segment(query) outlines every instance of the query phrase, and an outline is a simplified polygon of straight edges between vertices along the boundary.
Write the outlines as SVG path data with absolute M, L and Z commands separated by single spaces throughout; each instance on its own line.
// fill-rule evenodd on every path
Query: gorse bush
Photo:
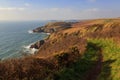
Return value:
M 69 66 L 65 67 L 62 68 L 55 72 L 54 77 L 54 79 L 52 80 L 87 80 L 87 78 L 86 78 L 88 74 L 88 73 L 96 64 L 98 60 L 98 54 L 99 48 L 97 47 L 98 46 L 92 43 L 88 43 L 87 48 L 84 54 L 85 55 L 80 56 L 82 57 L 77 58 L 77 60 Z M 78 52 L 76 48 L 74 48 L 76 47 L 72 48 L 72 52 L 77 52 L 75 54 Z
M 62 52 L 58 54 L 57 54 L 54 56 L 56 63 L 57 66 L 62 67 L 67 67 L 74 63 L 74 62 L 80 58 L 80 56 L 81 56 L 79 51 L 77 47 L 74 47 L 70 48 L 71 49 L 67 52 Z
M 43 80 L 50 74 L 51 74 L 51 72 L 54 68 L 53 64 L 43 59 L 38 59 L 30 57 L 31 58 L 17 59 L 6 61 L 4 61 L 0 63 L 0 76 L 1 80 L 38 80 L 42 79 Z
M 0 78 L 3 80 L 81 80 L 79 79 L 85 80 L 86 78 L 82 77 L 86 75 L 87 75 L 89 70 L 94 66 L 95 66 L 97 59 L 92 59 L 97 56 L 97 47 L 95 50 L 94 44 L 90 43 L 89 43 L 85 52 L 84 56 L 81 56 L 81 55 L 77 47 L 72 47 L 68 52 L 64 52 L 54 55 L 55 56 L 51 59 L 41 59 L 32 57 L 28 57 L 20 59 L 13 59 L 8 61 L 8 60 L 0 62 Z M 91 52 L 90 54 L 88 53 Z

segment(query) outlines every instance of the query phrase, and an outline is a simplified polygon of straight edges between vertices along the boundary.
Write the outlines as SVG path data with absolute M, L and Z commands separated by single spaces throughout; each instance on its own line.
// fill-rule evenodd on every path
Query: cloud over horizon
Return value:
M 58 1 L 51 0 L 51 2 L 47 1 L 49 0 L 41 1 L 43 0 L 38 1 L 34 0 L 24 2 L 26 1 L 23 0 L 19 1 L 15 1 L 5 0 L 8 2 L 2 1 L 4 2 L 0 1 L 0 20 L 60 20 L 77 19 L 86 19 L 101 18 L 105 18 L 118 17 L 120 13 L 120 11 L 118 7 L 120 5 L 116 4 L 119 2 L 114 3 L 113 0 L 109 0 L 109 5 L 106 4 L 107 0 L 103 2 L 103 0 L 101 0 L 101 2 L 97 0 L 86 0 L 82 1 L 74 0 L 76 1 L 70 0 L 69 2 L 64 0 Z M 115 4 L 115 6 L 111 6 L 114 4 Z M 94 3 L 91 3 L 92 2 Z
M 27 3 L 23 4 L 27 7 L 28 7 L 32 4 Z
M 20 7 L 22 8 L 12 7 L 0 7 L 0 11 L 11 11 L 18 10 L 21 11 L 26 9 L 24 8 Z

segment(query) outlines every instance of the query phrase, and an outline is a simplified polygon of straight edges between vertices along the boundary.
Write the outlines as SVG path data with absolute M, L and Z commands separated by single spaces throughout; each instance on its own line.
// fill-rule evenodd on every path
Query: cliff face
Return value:
M 70 50 L 71 48 L 76 47 L 79 51 L 81 54 L 85 51 L 86 48 L 85 48 L 87 45 L 86 40 L 78 37 L 76 36 L 64 36 L 66 37 L 62 37 L 58 39 L 48 40 L 50 39 L 46 40 L 46 41 L 39 49 L 37 56 L 42 57 L 47 57 L 52 56 L 58 54 L 62 52 L 66 52 Z
M 50 36 L 50 39 L 56 38 L 60 38 L 62 36 L 71 35 L 75 35 L 80 37 L 93 38 L 119 38 L 120 34 L 120 19 L 101 19 L 99 20 L 94 20 L 82 21 L 72 25 L 70 29 L 63 30 L 53 34 Z
M 119 39 L 120 33 L 120 19 L 101 19 L 99 20 L 91 20 L 83 21 L 72 24 L 70 28 L 66 28 L 62 30 L 52 33 L 48 38 L 49 39 L 46 39 L 44 44 L 39 48 L 38 54 L 41 56 L 47 56 L 52 54 L 59 53 L 61 51 L 65 51 L 65 50 L 67 51 L 70 47 L 74 46 L 78 46 L 79 44 L 79 48 L 81 43 L 85 44 L 85 42 L 84 41 L 91 38 L 94 39 L 98 38 L 99 39 L 107 39 L 105 38 L 114 39 Z M 57 22 L 55 23 L 50 23 L 46 25 L 46 27 L 53 28 L 58 28 L 58 26 L 61 27 L 65 27 L 65 25 L 66 23 Z M 80 46 L 84 48 L 86 46 Z M 80 51 L 82 51 L 82 52 L 86 49 Z

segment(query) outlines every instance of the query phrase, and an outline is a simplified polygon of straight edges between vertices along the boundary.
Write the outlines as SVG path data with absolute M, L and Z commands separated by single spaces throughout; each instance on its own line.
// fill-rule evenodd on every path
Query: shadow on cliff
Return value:
M 72 56 L 71 55 L 69 59 L 67 54 L 65 55 L 59 56 L 57 60 L 60 60 L 60 64 L 61 62 L 62 66 L 57 66 L 61 68 L 57 68 L 56 70 L 56 64 L 54 64 L 48 60 L 39 59 L 33 58 L 28 58 L 17 60 L 11 60 L 3 62 L 0 63 L 0 80 L 41 80 L 39 79 L 44 80 L 112 80 L 111 73 L 111 64 L 117 60 L 108 60 L 104 62 L 102 60 L 102 55 L 101 48 L 99 47 L 97 47 L 97 45 L 92 43 L 88 43 L 87 48 L 83 56 L 77 60 L 76 60 L 76 56 Z M 77 49 L 75 49 L 73 54 L 75 54 L 75 55 L 79 53 L 79 50 Z M 71 59 L 73 58 L 75 61 L 75 62 L 72 63 Z M 66 63 L 66 58 L 68 58 L 68 60 Z M 66 65 L 70 63 L 70 65 L 66 66 Z M 69 52 L 68 54 L 70 54 Z
M 113 67 L 109 66 L 117 60 L 108 60 L 104 62 L 102 62 L 102 67 L 103 65 L 101 72 L 101 73 L 98 78 L 98 80 L 109 80 L 113 80 L 111 74 L 111 68 Z M 100 76 L 100 79 L 99 78 Z
M 101 46 L 98 44 L 96 44 L 89 42 L 88 45 L 87 53 L 89 52 L 90 54 L 88 54 L 90 55 L 86 54 L 89 56 L 93 55 L 94 57 L 91 57 L 91 59 L 96 57 L 95 56 L 98 56 L 95 58 L 99 59 L 98 60 L 95 65 L 94 67 L 93 67 L 89 70 L 88 70 L 85 80 L 112 80 L 111 73 L 111 68 L 113 67 L 109 66 L 117 60 L 111 60 L 111 59 L 106 61 L 102 61 L 104 60 L 102 46 Z M 96 53 L 95 52 L 98 54 L 91 54 L 91 51 L 92 52 Z M 93 63 L 95 63 L 94 61 Z
M 70 67 L 64 68 L 54 75 L 54 80 L 112 80 L 111 73 L 111 66 L 109 66 L 117 60 L 108 60 L 103 62 L 102 48 L 96 44 L 90 42 L 89 44 L 88 42 L 87 48 L 82 58 L 72 65 Z

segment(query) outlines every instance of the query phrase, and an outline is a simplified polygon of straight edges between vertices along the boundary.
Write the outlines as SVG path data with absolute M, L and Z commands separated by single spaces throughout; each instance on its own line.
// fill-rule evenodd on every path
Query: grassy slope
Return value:
M 97 80 L 119 80 L 120 78 L 120 48 L 113 40 L 107 39 L 89 39 L 88 42 L 94 44 L 95 44 L 101 47 L 102 48 L 103 60 L 102 65 L 102 69 L 100 73 L 97 77 Z M 97 60 L 98 56 L 96 55 L 99 55 L 95 52 L 98 52 L 93 48 L 91 47 L 93 46 L 88 46 L 90 47 L 86 50 L 85 54 L 86 56 L 81 59 L 75 64 L 70 68 L 64 69 L 63 70 L 59 72 L 59 76 L 60 76 L 58 80 L 75 80 L 73 79 L 78 80 L 86 80 L 86 78 L 82 76 L 88 75 L 89 74 L 85 72 L 92 68 L 89 67 L 93 66 L 91 67 L 95 66 L 95 61 Z M 91 57 L 93 58 L 90 58 Z
M 87 39 L 88 41 L 89 42 L 90 42 L 97 45 L 98 46 L 102 48 L 103 60 L 101 73 L 99 75 L 97 80 L 119 80 L 120 78 L 120 46 L 118 46 L 120 38 L 119 39 L 120 33 L 120 19 L 99 19 L 101 20 L 96 20 L 84 21 L 73 25 L 73 28 L 67 30 L 61 31 L 63 32 L 58 32 L 58 34 L 54 34 L 50 36 L 51 41 L 53 39 L 59 38 L 63 36 L 70 35 L 78 36 L 79 37 L 83 37 Z M 89 51 L 88 54 L 89 54 L 93 51 Z M 73 77 L 74 77 L 74 75 L 70 76 Z M 79 66 L 80 69 L 80 66 L 78 65 L 75 66 Z M 69 74 L 71 73 L 66 73 Z M 77 79 L 76 77 L 75 79 Z M 79 69 L 78 70 L 79 72 Z
M 93 43 L 97 44 L 102 47 L 102 49 L 103 53 L 102 53 L 104 58 L 103 61 L 103 65 L 102 70 L 98 78 L 98 80 L 119 80 L 120 78 L 120 46 L 117 45 L 113 40 L 107 39 L 90 39 L 89 41 Z
M 99 48 L 95 47 L 96 45 L 92 43 L 88 43 L 87 48 L 83 56 L 80 58 L 73 64 L 69 67 L 65 67 L 61 69 L 57 72 L 55 76 L 55 80 L 89 80 L 87 79 L 92 80 L 91 74 L 88 73 L 91 72 L 91 68 L 92 70 L 94 66 L 95 67 L 99 57 L 98 54 L 99 56 L 98 50 L 99 52 Z

